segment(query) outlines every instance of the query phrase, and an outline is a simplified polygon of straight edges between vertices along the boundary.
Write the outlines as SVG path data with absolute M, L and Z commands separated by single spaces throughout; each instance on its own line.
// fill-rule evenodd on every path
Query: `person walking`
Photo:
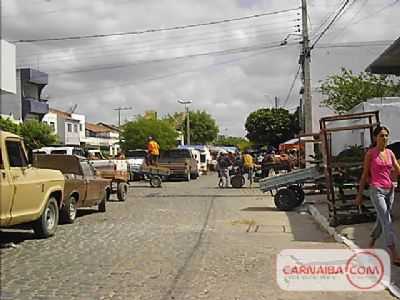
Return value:
M 386 148 L 388 141 L 389 133 L 389 129 L 383 126 L 378 126 L 373 132 L 374 141 L 373 146 L 366 154 L 364 159 L 363 170 L 359 185 L 359 190 L 356 199 L 356 204 L 360 206 L 363 201 L 363 193 L 366 183 L 369 183 L 370 197 L 377 213 L 377 218 L 376 223 L 371 233 L 371 239 L 369 245 L 370 248 L 374 247 L 376 241 L 383 232 L 383 235 L 385 248 L 389 251 L 393 264 L 400 265 L 400 258 L 397 253 L 395 245 L 396 236 L 393 227 L 391 215 L 391 211 L 394 199 L 394 186 L 391 177 L 392 172 L 395 171 L 399 176 L 400 172 L 400 167 L 393 152 Z
M 225 153 L 221 152 L 218 158 L 217 159 L 217 168 L 219 180 L 218 186 L 222 188 L 223 187 L 229 187 L 229 167 L 231 163 L 228 157 Z
M 152 165 L 157 165 L 158 163 L 159 153 L 159 149 L 160 149 L 159 145 L 156 141 L 152 136 L 149 136 L 148 138 L 148 142 L 147 147 L 149 158 L 149 164 Z
M 254 164 L 254 160 L 252 156 L 250 155 L 248 151 L 246 151 L 243 156 L 243 163 L 244 173 L 246 173 L 248 174 L 249 186 L 251 187 L 253 182 Z

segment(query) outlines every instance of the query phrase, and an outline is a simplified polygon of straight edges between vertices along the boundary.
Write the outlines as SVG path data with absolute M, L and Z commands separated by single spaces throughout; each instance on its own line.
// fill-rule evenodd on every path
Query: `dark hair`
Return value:
M 382 130 L 386 130 L 389 134 L 390 132 L 388 128 L 384 126 L 379 125 L 374 129 L 373 134 L 374 135 L 372 136 L 377 137 Z
M 386 130 L 389 134 L 390 132 L 388 128 L 384 126 L 378 125 L 373 131 L 373 137 L 376 138 L 382 130 Z M 378 144 L 377 143 L 375 139 L 372 143 L 371 147 L 374 147 Z

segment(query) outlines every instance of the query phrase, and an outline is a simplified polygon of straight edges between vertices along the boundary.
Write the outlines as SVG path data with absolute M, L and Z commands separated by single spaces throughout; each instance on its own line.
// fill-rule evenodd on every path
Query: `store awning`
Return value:
M 400 37 L 390 46 L 372 63 L 367 67 L 366 71 L 376 74 L 391 74 L 395 75 L 400 76 Z

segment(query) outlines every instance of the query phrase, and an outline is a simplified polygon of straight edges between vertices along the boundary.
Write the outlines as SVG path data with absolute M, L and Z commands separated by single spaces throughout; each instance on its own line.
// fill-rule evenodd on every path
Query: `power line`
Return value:
M 133 67 L 142 64 L 155 63 L 192 58 L 213 55 L 226 55 L 253 51 L 263 49 L 276 48 L 282 47 L 280 44 L 281 41 L 276 41 L 275 44 L 259 44 L 251 46 L 221 50 L 217 51 L 213 51 L 198 53 L 187 55 L 171 57 L 171 58 L 160 59 L 146 60 L 133 62 L 133 63 L 113 65 L 114 64 L 105 65 L 98 67 L 83 69 L 79 69 L 63 72 L 56 73 L 52 73 L 52 76 L 60 76 L 68 74 L 83 73 L 98 71 L 106 70 L 121 69 Z
M 190 73 L 209 68 L 216 66 L 228 64 L 239 61 L 245 59 L 254 57 L 262 54 L 266 52 L 277 50 L 284 46 L 279 45 L 268 47 L 251 50 L 256 52 L 256 53 L 249 55 L 245 57 L 238 58 L 218 63 L 213 63 L 206 66 L 201 67 L 197 68 L 193 68 L 182 71 L 161 75 L 153 77 L 146 78 L 146 79 L 134 82 L 131 81 L 116 85 L 114 84 L 110 86 L 102 88 L 98 88 L 84 92 L 76 93 L 68 93 L 68 95 L 55 97 L 54 95 L 53 98 L 65 98 L 73 96 L 88 94 L 98 93 L 99 91 L 110 90 L 120 87 L 135 85 L 142 83 L 147 83 L 145 82 L 160 80 L 165 79 L 171 77 L 178 76 L 186 73 Z M 245 52 L 239 52 L 237 53 L 228 53 L 231 54 L 240 54 Z M 286 44 L 285 47 L 289 45 L 296 45 L 294 44 Z
M 158 45 L 158 47 L 153 45 L 144 46 L 139 48 L 134 47 L 134 49 L 125 48 L 124 50 L 116 49 L 105 51 L 100 50 L 98 51 L 93 51 L 87 54 L 91 55 L 85 55 L 85 53 L 73 53 L 69 56 L 59 57 L 54 56 L 50 58 L 46 56 L 41 58 L 46 60 L 41 64 L 50 65 L 48 64 L 63 62 L 72 60 L 76 60 L 78 55 L 81 59 L 85 59 L 85 61 L 108 57 L 116 56 L 121 57 L 121 55 L 142 55 L 148 53 L 152 53 L 156 52 L 160 50 L 164 51 L 171 50 L 187 50 L 195 48 L 199 48 L 209 46 L 217 46 L 222 43 L 232 42 L 236 42 L 240 43 L 244 40 L 254 40 L 255 38 L 278 37 L 282 37 L 286 35 L 287 31 L 284 33 L 269 34 L 265 35 L 260 32 L 254 32 L 243 37 L 238 38 L 238 37 L 224 39 L 220 39 L 214 40 L 205 39 L 204 38 L 205 42 L 198 43 L 194 43 L 178 45 L 172 45 L 169 47 L 162 47 L 162 44 Z M 33 57 L 30 59 L 26 59 L 18 62 L 21 64 L 28 64 L 23 61 L 29 61 L 37 57 Z M 200 41 L 203 39 L 197 39 Z
M 274 32 L 282 32 L 278 29 L 288 29 L 299 27 L 294 23 L 289 23 L 282 27 L 271 27 L 270 24 L 282 24 L 282 22 L 277 23 L 270 23 L 258 25 L 257 24 L 256 31 L 254 25 L 250 26 L 229 29 L 229 31 L 215 32 L 216 31 L 208 32 L 202 32 L 198 34 L 190 34 L 191 39 L 187 39 L 187 35 L 181 36 L 168 37 L 168 39 L 159 39 L 161 38 L 136 41 L 129 40 L 125 40 L 121 43 L 116 43 L 112 41 L 113 45 L 104 45 L 100 48 L 102 54 L 106 50 L 118 50 L 122 47 L 130 46 L 134 45 L 137 50 L 139 45 L 145 47 L 150 46 L 158 46 L 173 39 L 174 43 L 181 42 L 197 42 L 197 41 L 222 38 L 226 36 L 236 35 L 238 30 L 242 31 L 249 27 L 251 31 L 247 34 L 252 34 Z M 82 49 L 71 47 L 67 49 L 63 48 L 62 51 L 72 51 L 76 54 L 82 54 L 89 53 L 93 54 L 93 52 L 99 50 L 99 45 L 93 45 L 91 46 L 86 46 Z M 54 53 L 47 55 L 48 51 L 44 52 L 40 51 L 35 52 L 29 51 L 29 55 L 17 56 L 17 59 L 32 57 L 37 57 L 35 56 L 46 54 L 46 57 L 50 57 L 64 55 L 64 53 Z M 258 30 L 264 26 L 268 26 L 268 28 L 264 30 Z M 296 22 L 297 20 L 291 20 L 288 22 Z
M 300 64 L 296 72 L 290 88 L 287 96 L 283 105 L 284 108 L 287 104 L 290 97 L 295 84 L 298 77 L 300 73 L 301 67 L 301 66 Z
M 14 43 L 31 43 L 51 41 L 57 41 L 74 40 L 96 38 L 102 38 L 114 36 L 136 35 L 140 34 L 151 33 L 166 31 L 181 30 L 185 29 L 198 27 L 203 26 L 207 26 L 238 21 L 256 18 L 284 13 L 297 10 L 300 8 L 298 7 L 296 8 L 288 9 L 256 14 L 251 15 L 242 17 L 226 19 L 215 21 L 200 23 L 177 26 L 161 28 L 151 29 L 136 31 L 124 32 L 105 34 L 83 35 L 66 37 L 54 38 L 33 39 L 29 39 L 12 41 Z
M 334 23 L 341 15 L 341 14 L 349 3 L 350 0 L 346 0 L 344 4 L 340 7 L 339 11 L 337 12 L 333 18 L 321 33 L 316 39 L 310 48 L 310 50 L 312 50 L 318 42 L 329 29 Z

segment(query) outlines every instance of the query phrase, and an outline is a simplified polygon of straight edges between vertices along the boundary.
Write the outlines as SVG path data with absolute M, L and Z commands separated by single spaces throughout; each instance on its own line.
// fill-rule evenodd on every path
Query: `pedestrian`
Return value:
M 158 165 L 159 151 L 160 148 L 159 145 L 155 139 L 151 136 L 148 137 L 148 142 L 147 147 L 149 159 L 148 160 L 150 165 Z
M 254 160 L 253 158 L 247 150 L 243 156 L 243 163 L 244 173 L 246 173 L 248 174 L 249 186 L 251 187 L 253 182 L 254 164 Z
M 383 126 L 378 125 L 373 132 L 374 139 L 372 148 L 368 150 L 364 158 L 363 171 L 359 186 L 359 190 L 356 199 L 356 204 L 361 205 L 363 201 L 363 191 L 367 182 L 369 185 L 370 198 L 377 212 L 377 218 L 376 223 L 371 233 L 371 239 L 369 243 L 370 248 L 374 247 L 376 241 L 383 232 L 383 235 L 385 248 L 389 251 L 392 261 L 396 265 L 400 265 L 400 258 L 397 253 L 395 245 L 396 236 L 393 227 L 391 215 L 391 211 L 394 199 L 394 186 L 391 177 L 392 171 L 395 171 L 399 176 L 400 172 L 400 167 L 395 156 L 391 150 L 386 148 L 388 141 L 389 133 L 389 129 Z
M 229 185 L 229 166 L 231 166 L 231 162 L 227 155 L 225 155 L 222 151 L 217 159 L 217 168 L 219 180 L 218 186 L 221 187 L 228 187 Z

